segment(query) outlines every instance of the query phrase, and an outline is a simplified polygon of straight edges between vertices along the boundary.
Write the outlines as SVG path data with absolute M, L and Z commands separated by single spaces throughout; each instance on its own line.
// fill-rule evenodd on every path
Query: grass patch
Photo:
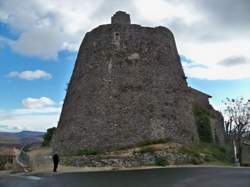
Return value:
M 194 145 L 183 145 L 180 149 L 179 151 L 183 153 L 187 154 L 195 158 L 193 159 L 192 163 L 194 164 L 209 163 L 222 163 L 229 164 L 231 163 L 230 154 L 229 156 L 225 148 L 213 144 L 209 144 L 203 143 L 202 144 Z
M 149 153 L 154 154 L 154 153 L 156 150 L 156 148 L 149 146 L 147 147 L 143 147 L 139 149 L 141 150 L 136 151 L 136 153 L 145 154 L 145 153 Z
M 138 144 L 138 146 L 142 147 L 145 146 L 156 144 L 161 144 L 171 142 L 171 138 L 163 138 L 165 139 L 161 138 L 163 139 L 151 140 L 146 140 Z
M 158 166 L 164 166 L 169 165 L 168 161 L 164 158 L 162 157 L 156 157 L 155 160 L 155 165 Z
M 83 150 L 78 150 L 77 155 L 77 156 L 86 155 L 99 155 L 105 153 L 101 150 L 97 149 L 81 149 Z

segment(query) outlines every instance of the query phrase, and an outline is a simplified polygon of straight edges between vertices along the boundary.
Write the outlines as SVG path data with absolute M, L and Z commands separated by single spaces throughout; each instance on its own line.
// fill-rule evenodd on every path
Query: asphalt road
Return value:
M 112 171 L 83 173 L 68 173 L 52 175 L 34 176 L 0 176 L 0 187 L 42 187 L 46 186 L 51 187 L 250 187 L 250 168 L 203 168 L 199 167 L 197 168 L 168 168 L 144 170 L 126 171 Z

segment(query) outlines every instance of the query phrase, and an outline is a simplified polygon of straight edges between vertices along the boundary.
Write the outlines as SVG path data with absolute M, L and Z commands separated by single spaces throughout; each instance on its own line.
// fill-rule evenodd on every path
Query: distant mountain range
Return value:
M 15 133 L 9 132 L 0 132 L 0 146 L 18 146 L 18 147 L 29 144 L 41 144 L 43 140 L 43 136 L 45 133 L 45 132 L 27 131 L 23 131 Z

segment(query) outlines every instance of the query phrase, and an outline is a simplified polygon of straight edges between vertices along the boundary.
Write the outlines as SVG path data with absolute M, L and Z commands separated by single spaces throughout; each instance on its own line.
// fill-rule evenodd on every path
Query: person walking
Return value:
M 59 164 L 59 158 L 58 154 L 54 154 L 52 158 L 53 159 L 54 169 L 53 167 L 53 172 L 57 172 L 58 162 Z

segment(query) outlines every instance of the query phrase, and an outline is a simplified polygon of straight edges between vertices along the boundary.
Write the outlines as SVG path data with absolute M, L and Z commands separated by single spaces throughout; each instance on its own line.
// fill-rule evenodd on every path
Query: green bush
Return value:
M 213 144 L 201 143 L 203 144 L 191 145 L 184 145 L 180 148 L 180 152 L 192 156 L 194 159 L 192 161 L 193 164 L 199 164 L 203 162 L 220 163 L 231 163 L 232 161 L 229 155 L 228 154 L 227 150 L 223 147 L 218 146 Z
M 212 133 L 211 131 L 210 118 L 210 114 L 208 110 L 199 106 L 194 106 L 193 108 L 193 112 L 195 117 L 195 121 L 196 123 L 199 136 L 201 142 L 208 143 L 213 143 Z
M 81 149 L 83 150 L 79 150 L 77 153 L 77 155 L 81 156 L 82 155 L 98 155 L 103 154 L 103 151 L 102 151 L 98 149 Z
M 156 157 L 155 160 L 155 165 L 158 166 L 164 166 L 169 165 L 168 161 L 164 158 L 162 157 Z
M 53 127 L 46 130 L 48 131 L 44 134 L 43 139 L 42 147 L 43 146 L 49 146 L 51 142 L 54 132 L 55 134 L 56 128 L 57 127 Z
M 202 160 L 196 157 L 194 157 L 191 161 L 192 164 L 197 165 L 204 163 L 203 161 L 202 163 Z
M 147 146 L 149 147 L 143 147 L 138 151 L 136 152 L 142 154 L 147 153 L 151 153 L 152 154 L 157 150 L 153 147 Z

